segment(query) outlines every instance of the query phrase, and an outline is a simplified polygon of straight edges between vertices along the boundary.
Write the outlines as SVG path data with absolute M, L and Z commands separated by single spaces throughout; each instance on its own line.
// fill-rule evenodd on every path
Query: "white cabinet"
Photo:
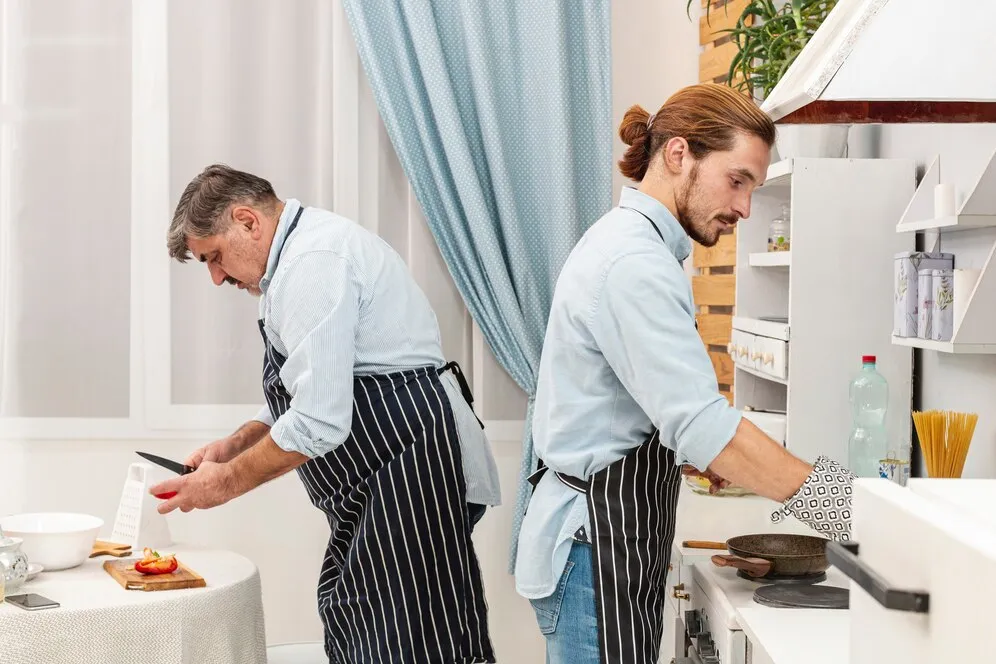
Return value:
M 996 515 L 991 507 L 996 503 L 996 480 L 911 479 L 907 489 L 883 480 L 858 480 L 854 487 L 854 553 L 840 553 L 843 549 L 832 543 L 827 554 L 838 569 L 850 577 L 850 664 L 923 664 L 938 662 L 993 662 L 991 602 L 996 595 Z
M 909 440 L 912 390 L 912 351 L 892 344 L 887 331 L 892 325 L 891 303 L 894 277 L 891 255 L 915 248 L 913 235 L 895 233 L 895 221 L 901 217 L 915 188 L 915 164 L 911 160 L 798 158 L 771 164 L 766 183 L 755 191 L 750 218 L 738 223 L 735 314 L 729 350 L 735 366 L 734 399 L 735 407 L 786 412 L 786 448 L 809 462 L 822 453 L 846 464 L 851 417 L 848 399 L 848 384 L 860 370 L 862 355 L 876 355 L 878 369 L 889 383 L 888 431 L 891 439 Z M 781 213 L 784 204 L 790 207 L 791 251 L 766 254 L 769 222 Z

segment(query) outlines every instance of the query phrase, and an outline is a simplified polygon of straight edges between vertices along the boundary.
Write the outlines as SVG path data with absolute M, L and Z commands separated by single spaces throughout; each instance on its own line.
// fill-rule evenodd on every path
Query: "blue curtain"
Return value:
M 344 0 L 344 6 L 382 119 L 444 259 L 467 306 L 500 364 L 530 397 L 509 568 L 513 568 L 519 526 L 529 494 L 524 479 L 535 467 L 530 427 L 537 370 L 555 282 L 566 257 L 586 229 L 611 207 L 612 140 L 609 0 L 533 1 L 405 0 Z

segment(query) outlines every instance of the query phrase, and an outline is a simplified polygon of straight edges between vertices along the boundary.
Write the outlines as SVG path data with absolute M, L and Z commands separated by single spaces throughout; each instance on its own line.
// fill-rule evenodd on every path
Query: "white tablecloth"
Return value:
M 38 593 L 61 604 L 61 608 L 27 611 L 4 602 L 0 606 L 0 661 L 4 664 L 153 664 L 266 664 L 263 606 L 258 571 L 250 560 L 232 552 L 170 548 L 181 562 L 204 578 L 208 587 L 153 592 L 126 590 L 101 568 L 106 556 L 86 561 L 80 568 L 41 574 L 12 594 Z

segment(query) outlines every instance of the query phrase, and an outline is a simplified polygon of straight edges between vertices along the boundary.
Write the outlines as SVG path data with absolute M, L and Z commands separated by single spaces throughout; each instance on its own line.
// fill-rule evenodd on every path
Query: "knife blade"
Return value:
M 185 475 L 194 472 L 195 468 L 152 454 L 136 451 L 136 454 L 156 464 L 180 475 Z

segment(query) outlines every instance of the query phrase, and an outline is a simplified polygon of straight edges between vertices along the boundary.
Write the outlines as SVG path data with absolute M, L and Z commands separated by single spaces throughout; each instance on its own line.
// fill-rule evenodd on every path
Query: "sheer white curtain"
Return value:
M 260 403 L 261 346 L 256 325 L 257 301 L 230 287 L 215 288 L 202 265 L 168 263 L 164 234 L 181 189 L 206 165 L 220 161 L 270 179 L 279 195 L 336 210 L 380 234 L 403 255 L 437 312 L 447 359 L 458 360 L 474 382 L 481 417 L 492 420 L 519 420 L 524 409 L 523 397 L 472 330 L 470 318 L 432 239 L 378 115 L 339 0 L 0 0 L 0 438 L 129 438 L 228 428 Z M 501 432 L 498 438 L 514 440 L 515 432 Z
M 333 206 L 331 123 L 331 80 L 332 40 L 322 38 L 322 6 L 332 3 L 315 0 L 276 2 L 269 0 L 169 0 L 169 175 L 170 203 L 174 206 L 187 182 L 209 163 L 223 162 L 269 179 L 281 197 L 297 197 L 309 205 Z M 257 301 L 229 287 L 215 288 L 203 266 L 173 264 L 170 271 L 172 404 L 262 404 L 259 375 L 262 347 L 256 327 Z
M 131 128 L 131 1 L 74 2 L 62 0 L 4 0 L 0 6 L 0 171 L 0 417 L 127 417 L 129 413 L 130 228 Z

